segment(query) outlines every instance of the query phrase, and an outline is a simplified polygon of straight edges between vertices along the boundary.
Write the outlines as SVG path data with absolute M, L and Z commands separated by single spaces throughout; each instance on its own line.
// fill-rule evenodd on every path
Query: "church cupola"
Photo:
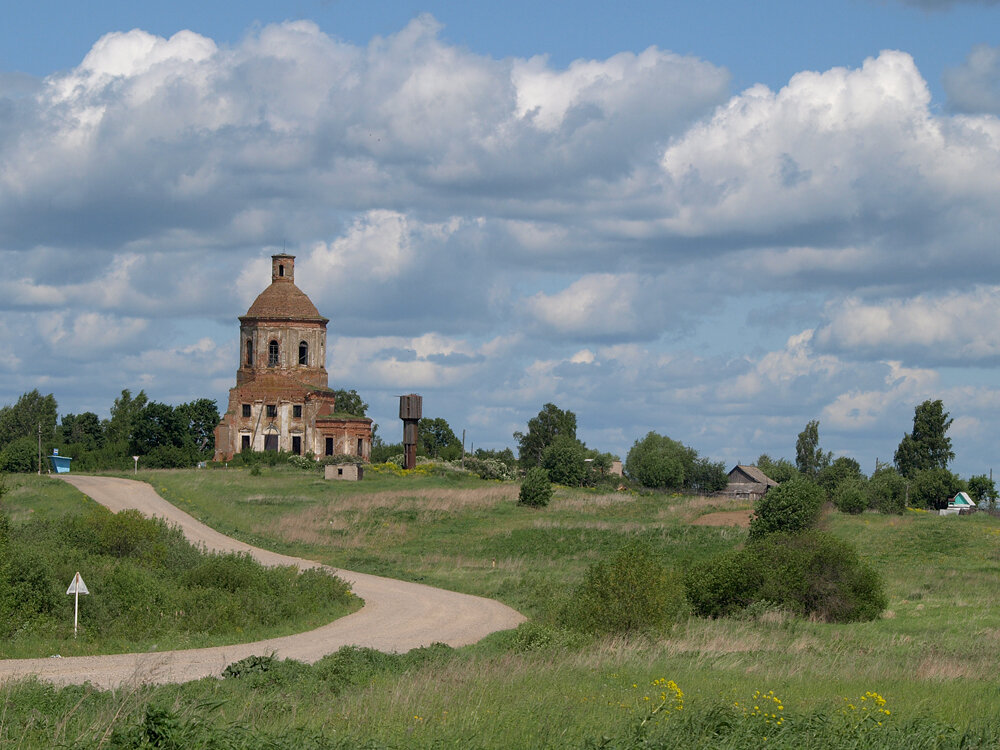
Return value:
M 272 256 L 272 282 L 283 280 L 294 281 L 294 264 L 295 256 L 287 254 L 278 254 Z

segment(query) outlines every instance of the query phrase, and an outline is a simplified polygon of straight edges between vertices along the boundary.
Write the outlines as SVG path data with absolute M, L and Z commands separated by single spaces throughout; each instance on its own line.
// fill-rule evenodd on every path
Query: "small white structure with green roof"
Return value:
M 948 502 L 948 507 L 939 511 L 939 515 L 960 515 L 973 512 L 976 508 L 976 504 L 965 491 L 960 491 Z

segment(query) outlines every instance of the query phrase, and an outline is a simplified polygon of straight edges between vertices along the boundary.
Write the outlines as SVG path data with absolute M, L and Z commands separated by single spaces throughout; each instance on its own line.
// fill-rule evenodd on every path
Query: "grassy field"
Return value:
M 634 747 L 791 747 L 996 747 L 1000 741 L 996 646 L 1000 645 L 1000 519 L 984 516 L 942 518 L 912 511 L 903 516 L 826 514 L 822 526 L 854 544 L 885 578 L 891 604 L 880 621 L 845 626 L 803 621 L 765 610 L 757 619 L 687 620 L 667 634 L 642 634 L 629 639 L 592 640 L 555 628 L 557 611 L 590 564 L 637 538 L 646 539 L 665 560 L 680 568 L 705 564 L 715 553 L 743 542 L 743 529 L 691 525 L 700 515 L 733 507 L 720 500 L 560 489 L 548 509 L 532 510 L 515 506 L 517 486 L 452 476 L 400 477 L 369 474 L 361 484 L 326 482 L 314 474 L 266 468 L 259 477 L 233 470 L 140 473 L 167 498 L 205 522 L 246 541 L 346 568 L 416 580 L 501 599 L 528 615 L 532 623 L 462 650 L 438 649 L 406 659 L 347 653 L 310 666 L 283 664 L 247 678 L 101 693 L 87 688 L 55 689 L 31 683 L 4 687 L 0 742 L 23 738 L 23 747 L 92 743 L 107 735 L 107 746 L 143 747 L 149 736 L 172 732 L 182 746 L 299 747 Z M 665 683 L 673 680 L 683 694 L 677 711 L 677 695 Z

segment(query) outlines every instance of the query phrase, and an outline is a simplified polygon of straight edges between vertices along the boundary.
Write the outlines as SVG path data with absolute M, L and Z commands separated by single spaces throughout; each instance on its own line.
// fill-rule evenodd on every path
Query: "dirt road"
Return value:
M 518 612 L 496 601 L 407 582 L 343 570 L 334 571 L 350 583 L 355 594 L 365 600 L 365 606 L 357 612 L 310 632 L 252 643 L 179 651 L 64 658 L 0 660 L 0 681 L 31 675 L 59 684 L 81 684 L 87 681 L 106 689 L 133 682 L 182 682 L 212 675 L 220 675 L 228 664 L 248 656 L 270 654 L 311 663 L 345 645 L 366 646 L 388 652 L 402 652 L 439 641 L 454 646 L 470 644 L 493 632 L 515 627 L 525 619 Z M 203 544 L 210 550 L 247 552 L 265 565 L 295 565 L 302 569 L 317 567 L 317 563 L 256 548 L 220 534 L 162 499 L 148 484 L 125 479 L 68 475 L 61 477 L 112 511 L 134 508 L 147 515 L 162 517 L 182 528 L 186 536 L 195 544 Z

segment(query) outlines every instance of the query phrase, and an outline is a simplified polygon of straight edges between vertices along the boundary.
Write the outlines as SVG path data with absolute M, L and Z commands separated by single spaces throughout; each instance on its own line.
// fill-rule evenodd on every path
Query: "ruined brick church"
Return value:
M 243 451 L 286 451 L 301 455 L 311 451 L 317 457 L 346 454 L 369 460 L 373 420 L 336 413 L 335 392 L 328 387 L 328 375 L 325 367 L 327 318 L 323 317 L 307 296 L 294 283 L 294 255 L 279 254 L 272 256 L 271 284 L 255 300 L 245 315 L 240 317 L 240 360 L 235 387 L 230 390 L 228 409 L 215 430 L 215 459 L 224 461 Z

